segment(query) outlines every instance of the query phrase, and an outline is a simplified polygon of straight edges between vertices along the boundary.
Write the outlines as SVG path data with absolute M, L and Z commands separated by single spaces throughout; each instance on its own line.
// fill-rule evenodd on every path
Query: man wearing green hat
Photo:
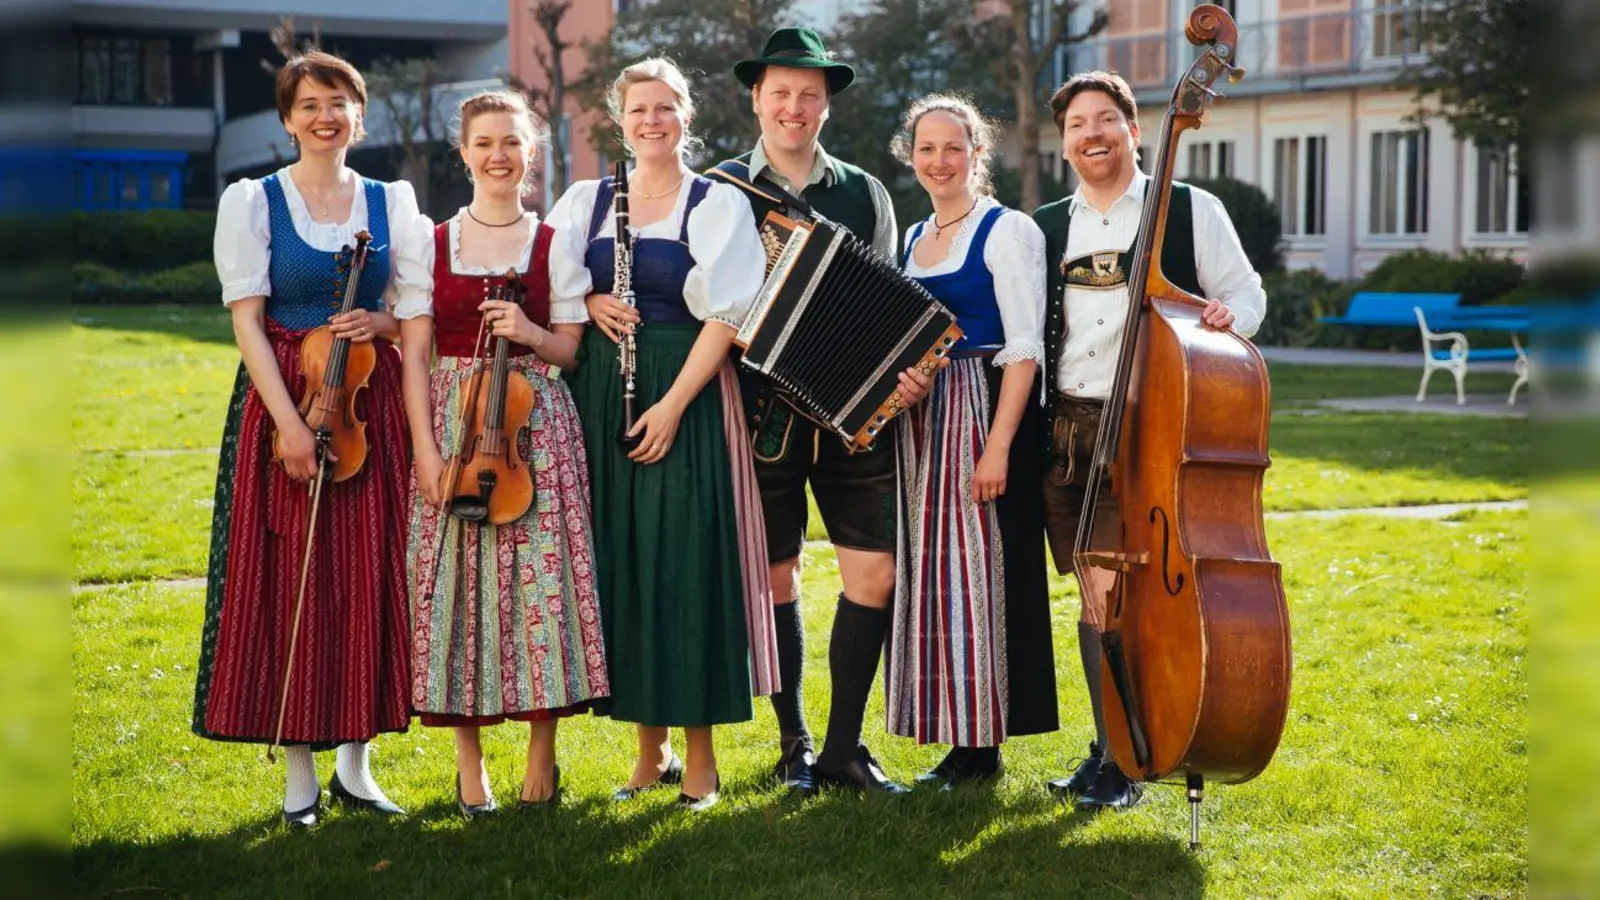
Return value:
M 743 383 L 762 498 L 773 589 L 781 685 L 771 699 L 779 722 L 781 757 L 774 770 L 792 792 L 811 793 L 821 781 L 894 794 L 908 789 L 886 778 L 861 741 L 862 720 L 887 633 L 895 579 L 895 458 L 887 439 L 869 451 L 850 454 L 839 439 L 823 433 L 775 396 L 769 384 L 750 374 Z M 831 96 L 848 88 L 856 75 L 850 66 L 834 61 L 814 30 L 784 27 L 771 34 L 760 57 L 738 62 L 733 73 L 750 92 L 762 137 L 751 151 L 708 172 L 742 188 L 751 202 L 758 228 L 768 212 L 776 210 L 792 218 L 811 218 L 813 213 L 844 226 L 888 259 L 896 259 L 898 235 L 889 194 L 878 179 L 825 153 L 817 134 L 828 117 Z M 840 594 L 828 653 L 832 690 L 828 728 L 821 755 L 815 755 L 801 700 L 803 645 L 797 564 L 806 529 L 808 481 L 837 556 L 844 591 Z M 902 391 L 914 403 L 926 392 L 928 381 L 913 371 L 901 377 Z

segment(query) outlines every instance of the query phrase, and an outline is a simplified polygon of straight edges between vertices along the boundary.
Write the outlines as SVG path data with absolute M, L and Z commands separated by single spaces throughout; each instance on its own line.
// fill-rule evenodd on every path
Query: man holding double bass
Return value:
M 1138 169 L 1140 134 L 1136 103 L 1129 85 L 1117 74 L 1096 71 L 1077 74 L 1056 90 L 1049 104 L 1062 136 L 1062 153 L 1080 182 L 1074 195 L 1040 208 L 1033 216 L 1045 234 L 1048 279 L 1044 370 L 1053 376 L 1054 400 L 1049 410 L 1050 457 L 1043 486 L 1047 535 L 1059 573 L 1073 571 L 1074 551 L 1102 411 L 1111 392 L 1130 303 L 1142 302 L 1129 291 L 1128 272 L 1151 178 Z M 1189 185 L 1173 184 L 1160 268 L 1174 285 L 1209 301 L 1200 316 L 1204 326 L 1250 337 L 1261 324 L 1266 296 L 1221 202 L 1213 195 Z M 1101 690 L 1101 626 L 1112 579 L 1105 569 L 1087 569 L 1080 573 L 1081 613 L 1077 637 L 1097 733 L 1088 754 L 1070 777 L 1048 782 L 1049 792 L 1084 809 L 1128 808 L 1143 795 L 1110 757 Z M 1098 544 L 1111 545 L 1115 536 L 1100 533 L 1115 522 L 1116 500 L 1108 491 L 1098 494 L 1095 534 Z
M 887 634 L 895 582 L 895 453 L 885 438 L 869 450 L 851 454 L 836 436 L 825 434 L 776 395 L 768 382 L 741 368 L 743 394 L 753 440 L 756 475 L 761 491 L 774 597 L 781 688 L 771 698 L 779 722 L 781 755 L 774 771 L 793 793 L 812 794 L 820 781 L 888 793 L 903 793 L 908 789 L 888 779 L 859 739 L 865 708 Z M 848 229 L 887 259 L 895 259 L 898 241 L 893 206 L 880 180 L 825 153 L 817 137 L 828 117 L 831 97 L 851 86 L 856 73 L 847 65 L 833 61 L 817 33 L 807 28 L 782 28 L 772 33 L 759 58 L 739 61 L 733 73 L 750 92 L 762 137 L 753 150 L 706 173 L 742 188 L 751 202 L 758 230 L 768 211 L 803 220 L 816 214 Z M 818 757 L 804 715 L 802 699 L 803 629 L 798 611 L 799 587 L 798 558 L 806 530 L 808 481 L 836 552 L 844 589 L 839 597 L 830 644 L 831 704 L 826 741 Z M 926 394 L 929 380 L 910 369 L 900 377 L 902 395 L 913 404 Z

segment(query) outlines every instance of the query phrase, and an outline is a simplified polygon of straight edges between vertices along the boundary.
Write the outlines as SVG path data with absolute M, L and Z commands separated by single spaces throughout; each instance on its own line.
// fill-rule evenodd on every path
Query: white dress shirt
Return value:
M 692 315 L 702 321 L 717 321 L 738 329 L 765 280 L 766 255 L 759 239 L 750 205 L 740 188 L 712 180 L 709 191 L 688 217 L 688 249 L 695 262 L 684 285 L 685 304 Z M 576 237 L 563 246 L 582 265 L 588 238 L 588 231 L 600 181 L 587 179 L 571 186 L 550 211 L 548 221 L 559 229 L 565 228 Z M 639 227 L 629 226 L 635 237 L 679 240 L 693 173 L 685 169 L 673 210 L 664 219 Z M 605 214 L 595 238 L 615 237 L 614 218 Z M 583 273 L 584 295 L 592 290 L 592 276 L 585 267 Z
M 1043 233 L 1031 217 L 1014 210 L 1006 210 L 996 221 L 983 248 L 985 266 L 991 274 L 1005 339 L 1004 346 L 993 359 L 993 366 L 1003 366 L 1031 359 L 1042 364 L 1046 293 L 1045 240 Z M 999 202 L 988 196 L 980 198 L 972 211 L 962 222 L 944 260 L 925 268 L 916 262 L 912 240 L 917 224 L 908 229 L 904 239 L 909 253 L 904 272 L 913 278 L 924 278 L 954 273 L 965 264 L 979 223 Z M 931 216 L 922 226 L 924 237 L 933 234 L 933 220 Z
M 242 179 L 228 186 L 220 199 L 214 241 L 214 257 L 221 286 L 224 306 L 251 296 L 270 296 L 271 225 L 266 190 L 258 179 Z M 384 184 L 389 230 L 391 276 L 383 295 L 386 308 L 400 320 L 432 312 L 433 223 L 420 213 L 412 186 L 403 180 Z M 348 219 L 340 223 L 315 222 L 286 167 L 277 172 L 296 234 L 313 248 L 332 253 L 354 244 L 356 231 L 369 228 L 365 185 L 359 181 Z
M 1090 399 L 1104 399 L 1110 393 L 1124 329 L 1130 294 L 1126 285 L 1101 290 L 1070 284 L 1065 289 L 1066 337 L 1062 344 L 1056 386 L 1068 395 Z M 1231 329 L 1247 339 L 1257 331 L 1264 315 L 1266 299 L 1260 278 L 1251 265 L 1222 203 L 1212 194 L 1191 186 L 1196 273 L 1205 298 L 1221 301 L 1236 317 Z M 1142 216 L 1146 189 L 1152 179 L 1137 171 L 1126 192 L 1107 211 L 1095 210 L 1078 190 L 1071 199 L 1072 216 L 1063 259 L 1074 260 L 1097 252 L 1124 252 L 1132 247 Z
M 584 261 L 582 236 L 573 237 L 572 228 L 552 226 L 554 230 L 549 251 L 548 270 L 550 289 L 550 325 L 587 323 L 589 319 L 585 302 L 591 283 Z M 470 265 L 461 262 L 461 224 L 468 210 L 464 207 L 447 222 L 451 272 L 455 275 L 485 277 L 503 274 L 508 267 L 514 267 L 519 274 L 526 274 L 530 265 L 539 223 L 537 213 L 525 212 L 524 217 L 532 220 L 527 241 L 516 259 L 497 266 Z M 430 271 L 433 265 L 433 249 L 430 244 L 428 259 Z

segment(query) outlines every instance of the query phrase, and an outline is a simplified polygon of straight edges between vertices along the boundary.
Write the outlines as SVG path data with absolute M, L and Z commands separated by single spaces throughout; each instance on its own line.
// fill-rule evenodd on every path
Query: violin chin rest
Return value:
M 459 496 L 450 500 L 449 507 L 450 514 L 465 521 L 481 524 L 488 519 L 489 511 L 488 505 L 482 498 L 474 496 Z

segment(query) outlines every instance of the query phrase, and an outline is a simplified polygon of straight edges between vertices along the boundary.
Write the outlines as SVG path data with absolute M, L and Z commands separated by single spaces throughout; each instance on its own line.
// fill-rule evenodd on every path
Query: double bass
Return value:
M 1268 551 L 1262 511 L 1263 474 L 1269 466 L 1270 387 L 1266 365 L 1253 344 L 1233 331 L 1209 328 L 1200 318 L 1207 301 L 1172 285 L 1160 268 L 1179 137 L 1200 126 L 1219 76 L 1237 83 L 1244 71 L 1233 64 L 1239 30 L 1226 10 L 1206 4 L 1191 12 L 1185 36 L 1204 51 L 1179 80 L 1164 118 L 1129 275 L 1130 301 L 1120 355 L 1089 475 L 1073 564 L 1081 585 L 1110 583 L 1101 616 L 1102 690 L 1109 747 L 1116 764 L 1134 781 L 1184 780 L 1191 806 L 1190 847 L 1199 848 L 1199 810 L 1205 782 L 1240 783 L 1259 775 L 1276 752 L 1287 716 L 1291 668 L 1290 626 L 1280 568 Z M 1095 535 L 1096 502 L 1109 476 L 1116 499 L 1116 519 Z
M 475 350 L 475 361 L 463 391 L 464 399 L 459 428 L 459 451 L 449 459 L 443 479 L 444 506 L 453 515 L 470 523 L 502 525 L 516 521 L 532 506 L 534 486 L 530 470 L 517 449 L 516 438 L 527 426 L 534 407 L 534 390 L 524 375 L 510 370 L 510 339 L 497 335 L 490 340 L 492 360 L 486 371 L 481 355 Z M 486 299 L 502 301 L 520 299 L 521 285 L 514 271 L 485 284 Z M 488 321 L 487 314 L 480 326 L 478 343 L 482 340 Z

